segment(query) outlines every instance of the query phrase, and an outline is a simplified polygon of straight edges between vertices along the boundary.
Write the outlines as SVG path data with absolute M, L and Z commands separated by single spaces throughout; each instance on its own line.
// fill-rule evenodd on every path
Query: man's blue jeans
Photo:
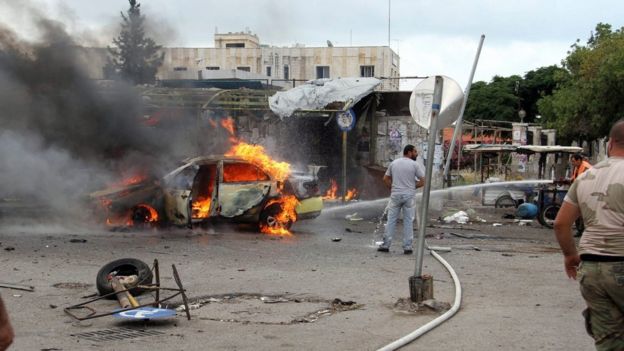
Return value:
M 413 236 L 413 224 L 415 212 L 415 195 L 401 194 L 394 194 L 396 195 L 391 195 L 388 207 L 388 219 L 381 247 L 386 248 L 390 247 L 399 215 L 402 209 L 403 215 L 403 229 L 404 233 L 403 240 L 403 250 L 412 250 Z

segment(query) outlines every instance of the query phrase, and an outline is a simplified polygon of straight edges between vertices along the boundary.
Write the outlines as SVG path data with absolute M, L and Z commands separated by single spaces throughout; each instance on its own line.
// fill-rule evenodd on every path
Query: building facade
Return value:
M 395 79 L 385 79 L 380 90 L 391 91 L 399 89 L 400 61 L 399 57 L 389 46 L 339 47 L 334 47 L 329 41 L 327 47 L 306 47 L 300 44 L 290 47 L 278 47 L 261 44 L 258 36 L 248 31 L 235 33 L 214 34 L 215 48 L 164 48 L 164 61 L 157 74 L 157 79 L 162 80 L 189 79 L 262 79 L 271 84 L 289 88 L 303 81 L 321 78 L 356 77 L 397 78 Z M 101 69 L 101 76 L 96 78 L 104 78 L 104 73 Z

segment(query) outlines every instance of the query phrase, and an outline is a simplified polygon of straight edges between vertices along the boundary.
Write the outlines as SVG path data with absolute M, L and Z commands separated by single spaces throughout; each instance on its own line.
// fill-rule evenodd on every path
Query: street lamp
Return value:
M 518 112 L 518 115 L 520 119 L 520 122 L 523 123 L 523 120 L 526 115 L 526 111 L 525 110 L 521 108 Z

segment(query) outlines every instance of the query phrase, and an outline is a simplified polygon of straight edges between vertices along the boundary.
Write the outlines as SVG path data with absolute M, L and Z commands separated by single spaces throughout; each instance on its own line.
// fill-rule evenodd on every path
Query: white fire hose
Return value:
M 395 350 L 413 341 L 452 317 L 460 308 L 462 292 L 461 288 L 461 284 L 456 273 L 447 261 L 446 261 L 438 254 L 427 245 L 427 249 L 429 249 L 431 254 L 447 269 L 451 276 L 455 285 L 455 298 L 453 306 L 445 313 L 417 329 L 409 334 L 404 336 L 381 348 L 377 351 Z

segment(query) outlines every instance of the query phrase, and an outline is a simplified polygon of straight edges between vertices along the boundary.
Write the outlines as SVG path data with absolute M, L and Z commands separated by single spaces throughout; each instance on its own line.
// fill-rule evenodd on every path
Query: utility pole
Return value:
M 388 0 L 388 45 L 390 48 L 391 44 L 391 37 L 390 39 L 391 31 L 391 0 Z

